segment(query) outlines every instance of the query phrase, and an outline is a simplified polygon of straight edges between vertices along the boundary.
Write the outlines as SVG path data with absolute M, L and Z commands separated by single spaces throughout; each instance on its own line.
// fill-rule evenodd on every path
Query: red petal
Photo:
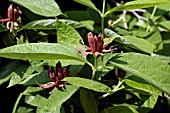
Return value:
M 96 52 L 101 52 L 103 49 L 104 42 L 103 39 L 103 37 L 104 39 L 103 34 L 100 34 L 97 38 L 97 48 Z
M 14 14 L 13 18 L 13 21 L 17 21 L 18 17 L 19 19 L 19 14 L 18 11 L 14 12 L 13 16 Z M 13 9 L 16 10 L 18 9 Z
M 64 77 L 63 78 L 67 77 L 69 75 L 70 71 L 69 72 L 70 66 L 69 64 L 65 69 L 64 67 Z
M 13 30 L 14 26 L 14 22 L 11 22 L 10 28 L 10 32 Z
M 7 19 L 0 19 L 0 22 L 4 23 L 5 22 L 9 21 L 8 17 Z
M 61 63 L 59 61 L 56 65 L 56 74 L 58 74 L 58 72 L 62 70 Z
M 90 33 L 92 32 L 88 33 L 88 41 L 89 45 L 92 50 L 93 54 L 96 50 L 96 39 L 94 38 L 92 33 Z
M 14 12 L 12 5 L 10 5 L 8 9 L 8 13 L 7 14 L 9 19 L 12 20 L 13 20 L 13 16 Z
M 39 84 L 39 86 L 45 89 L 50 88 L 56 85 L 55 84 L 54 82 L 49 82 L 51 83 L 43 84 Z
M 49 94 L 53 93 L 56 89 L 56 88 L 55 86 L 53 90 L 49 92 Z

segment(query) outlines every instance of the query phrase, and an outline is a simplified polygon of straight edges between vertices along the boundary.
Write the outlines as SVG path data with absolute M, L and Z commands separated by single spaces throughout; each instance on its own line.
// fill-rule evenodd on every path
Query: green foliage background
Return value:
M 20 27 L 15 22 L 13 31 L 10 32 L 6 23 L 0 24 L 0 87 L 1 91 L 0 98 L 2 104 L 1 109 L 8 105 L 9 97 L 13 99 L 7 112 L 18 113 L 93 113 L 153 113 L 157 112 L 166 113 L 170 110 L 170 51 L 169 53 L 170 45 L 170 0 L 141 0 L 129 1 L 101 0 L 75 0 L 71 1 L 67 0 L 10 0 L 0 3 L 0 7 L 1 11 L 0 16 L 1 19 L 7 17 L 6 13 L 9 5 L 13 5 L 23 11 L 18 20 L 24 26 Z M 60 61 L 63 67 L 71 65 L 69 77 L 62 79 L 67 82 L 63 90 L 57 89 L 50 95 L 49 91 L 40 87 L 39 84 L 45 84 L 51 81 L 48 76 L 48 71 L 49 66 L 54 66 Z M 118 49 L 110 53 L 105 53 L 101 56 L 96 56 L 92 54 L 85 56 L 79 51 L 86 52 L 85 47 L 79 42 L 81 42 L 89 47 L 87 34 L 91 32 L 97 36 L 101 33 L 104 34 L 104 45 L 110 40 L 109 44 L 105 49 L 113 47 Z M 120 69 L 126 73 L 125 77 L 121 78 L 119 74 Z

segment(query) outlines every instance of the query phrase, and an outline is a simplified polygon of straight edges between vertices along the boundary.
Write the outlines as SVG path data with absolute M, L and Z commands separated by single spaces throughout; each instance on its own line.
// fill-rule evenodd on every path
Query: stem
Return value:
M 92 79 L 94 79 L 96 70 L 93 65 L 89 62 L 85 62 L 92 68 L 93 73 L 92 71 Z
M 128 29 L 128 26 L 126 22 L 126 15 L 127 11 L 124 10 L 122 15 L 122 19 L 124 24 L 124 28 L 127 29 Z
M 114 23 L 109 26 L 113 26 L 119 22 L 123 19 L 123 16 L 120 17 L 120 18 L 113 22 Z
M 98 57 L 94 56 L 94 68 L 92 76 L 92 81 L 95 77 L 95 74 L 97 70 L 97 58 Z
M 103 7 L 101 17 L 101 24 L 102 34 L 104 34 L 104 19 L 105 15 L 104 17 L 105 9 L 105 0 L 103 0 Z
M 151 18 L 152 20 L 156 12 L 157 8 L 157 6 L 155 6 L 152 13 Z
M 124 81 L 125 80 L 120 80 L 122 81 L 119 81 L 118 85 L 110 92 L 103 95 L 98 98 L 101 99 L 113 94 L 114 93 L 119 90 L 123 89 L 125 87 L 120 87 Z
M 20 93 L 20 94 L 17 99 L 13 108 L 13 109 L 12 113 L 16 113 L 17 105 L 18 105 L 20 100 L 24 93 Z
M 155 6 L 151 15 L 150 19 L 152 20 L 156 12 L 157 8 L 157 6 Z M 147 28 L 146 31 L 147 32 L 148 32 L 151 26 L 149 24 Z

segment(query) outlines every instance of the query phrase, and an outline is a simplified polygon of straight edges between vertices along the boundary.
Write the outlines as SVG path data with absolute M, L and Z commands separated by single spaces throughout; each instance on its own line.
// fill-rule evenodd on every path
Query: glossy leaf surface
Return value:
M 148 53 L 152 53 L 154 48 L 153 45 L 146 40 L 141 38 L 137 38 L 133 36 L 128 35 L 126 36 L 121 36 L 113 31 L 109 29 L 108 30 L 106 27 L 105 32 L 109 38 L 110 37 L 115 38 L 115 42 L 116 41 L 125 45 L 134 49 L 135 49 Z
M 127 79 L 125 79 L 125 83 L 129 86 L 139 90 L 145 91 L 151 94 L 160 95 L 161 97 L 162 93 L 162 92 L 156 88 L 151 85 L 137 82 Z
M 143 8 L 153 7 L 153 6 L 161 4 L 168 2 L 168 0 L 154 0 L 156 1 L 150 0 L 138 0 L 134 1 L 131 1 L 119 6 L 113 8 L 107 12 L 105 13 L 107 14 L 117 11 L 129 10 Z
M 20 30 L 29 29 L 40 29 L 43 30 L 41 29 L 45 30 L 49 30 L 56 29 L 56 19 L 43 19 L 41 20 L 37 20 L 29 23 L 22 27 Z M 74 28 L 79 28 L 84 26 L 80 23 L 81 22 L 71 20 L 61 19 L 59 21 L 63 22 L 73 27 Z
M 3 57 L 14 59 L 32 60 L 45 60 L 47 59 L 52 60 L 75 60 L 81 62 L 86 62 L 86 61 L 74 48 L 65 46 L 60 44 L 40 43 L 30 43 L 26 44 L 22 44 L 9 47 L 5 48 L 0 50 L 0 56 Z
M 61 12 L 59 7 L 57 3 L 53 0 L 9 0 L 24 7 L 28 9 L 34 13 L 44 16 L 48 17 L 52 17 L 57 16 L 63 13 Z
M 115 56 L 110 60 L 111 65 L 119 67 L 125 70 L 126 71 L 133 73 L 136 76 L 143 79 L 152 85 L 156 87 L 162 91 L 168 93 L 170 96 L 170 74 L 170 66 L 164 62 L 161 61 L 152 57 L 145 55 L 137 53 L 123 53 Z
M 70 83 L 71 84 L 82 87 L 92 90 L 99 92 L 110 92 L 111 90 L 111 88 L 99 82 L 83 78 L 75 77 L 66 77 L 65 79 L 64 77 L 64 81 L 66 81 Z
M 91 0 L 85 0 L 87 1 L 81 0 L 73 0 L 81 4 L 89 7 L 99 12 L 100 12 L 96 7 Z
M 46 103 L 44 109 L 43 107 L 43 111 L 47 111 L 51 110 L 56 109 L 56 108 L 61 106 L 61 104 L 71 97 L 78 89 L 79 87 L 71 85 L 66 85 L 66 89 L 64 90 L 60 90 L 56 89 L 49 97 Z
M 71 46 L 76 48 L 79 49 L 83 47 L 80 43 L 80 39 L 81 41 L 83 40 L 79 34 L 75 29 L 68 25 L 62 22 L 58 21 L 56 22 L 57 34 L 57 39 L 58 43 L 65 45 Z
M 138 113 L 135 109 L 129 106 L 115 106 L 113 107 L 109 107 L 100 113 Z

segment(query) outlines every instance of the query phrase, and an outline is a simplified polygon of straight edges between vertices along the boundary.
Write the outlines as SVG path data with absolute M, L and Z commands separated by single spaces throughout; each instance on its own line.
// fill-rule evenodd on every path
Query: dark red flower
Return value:
M 117 76 L 120 78 L 124 78 L 126 75 L 126 71 L 122 70 L 123 69 L 118 69 Z
M 9 17 L 5 19 L 0 19 L 0 22 L 4 23 L 5 22 L 9 22 L 7 25 L 7 26 L 9 29 L 8 25 L 10 22 L 10 31 L 12 31 L 14 27 L 14 22 L 18 22 L 16 23 L 21 26 L 21 23 L 16 20 L 20 17 L 18 16 L 23 12 L 17 8 L 14 8 L 11 4 L 8 9 L 7 16 Z
M 115 50 L 116 50 L 116 48 L 110 47 L 110 49 L 106 50 L 105 51 L 106 45 L 107 47 L 110 42 L 110 40 L 108 40 L 108 42 L 105 46 L 104 44 L 104 40 L 103 42 L 104 37 L 103 34 L 100 33 L 100 34 L 97 38 L 96 34 L 94 37 L 92 33 L 90 33 L 92 32 L 88 33 L 88 42 L 90 47 L 87 46 L 82 43 L 81 44 L 86 47 L 86 52 L 82 55 L 87 56 L 89 54 L 94 54 L 95 56 L 99 56 L 103 55 L 103 53 L 111 52 Z
M 48 75 L 50 78 L 52 82 L 48 82 L 50 83 L 40 85 L 40 87 L 44 88 L 45 89 L 49 88 L 54 87 L 52 91 L 49 92 L 52 93 L 56 88 L 61 89 L 63 88 L 65 83 L 67 82 L 63 81 L 62 80 L 69 75 L 69 72 L 70 66 L 69 64 L 66 68 L 62 68 L 61 64 L 59 61 L 56 65 L 56 69 L 55 72 L 53 67 L 50 67 L 48 70 Z

